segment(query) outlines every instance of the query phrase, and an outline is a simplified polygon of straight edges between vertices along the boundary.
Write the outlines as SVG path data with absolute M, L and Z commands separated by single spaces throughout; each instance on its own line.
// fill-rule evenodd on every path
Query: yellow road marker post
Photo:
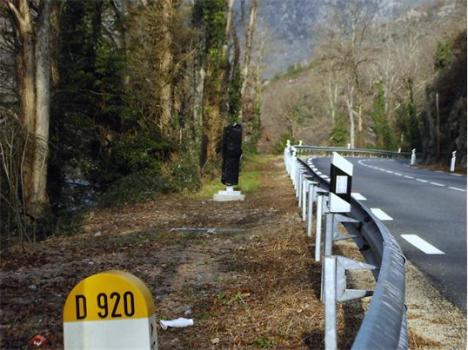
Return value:
M 63 317 L 64 323 L 64 346 L 65 350 L 109 349 L 158 350 L 155 311 L 155 305 L 149 288 L 137 277 L 127 272 L 114 270 L 100 273 L 88 277 L 77 284 L 70 293 L 65 301 Z

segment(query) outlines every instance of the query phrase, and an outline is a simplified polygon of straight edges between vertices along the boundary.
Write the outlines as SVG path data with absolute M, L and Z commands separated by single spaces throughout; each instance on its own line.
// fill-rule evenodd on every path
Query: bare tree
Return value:
M 18 50 L 16 72 L 20 110 L 20 120 L 28 135 L 26 150 L 23 166 L 22 187 L 26 213 L 35 218 L 43 217 L 46 213 L 49 203 L 46 189 L 47 177 L 47 164 L 49 135 L 50 83 L 50 21 L 52 9 L 52 0 L 41 0 L 36 8 L 32 8 L 32 3 L 25 0 L 5 0 L 15 32 Z
M 332 71 L 342 77 L 341 82 L 344 86 L 345 96 L 345 103 L 347 107 L 350 124 L 350 142 L 353 147 L 356 140 L 360 144 L 363 144 L 364 118 L 363 114 L 364 98 L 364 80 L 362 69 L 364 65 L 368 66 L 371 61 L 371 52 L 372 48 L 368 46 L 367 40 L 370 27 L 378 10 L 378 1 L 352 0 L 340 0 L 330 8 L 330 13 L 327 44 L 322 47 L 324 53 L 322 59 L 330 63 Z M 329 100 L 333 103 L 335 94 L 333 89 L 329 89 Z M 356 126 L 355 117 L 357 121 L 357 130 L 353 130 Z

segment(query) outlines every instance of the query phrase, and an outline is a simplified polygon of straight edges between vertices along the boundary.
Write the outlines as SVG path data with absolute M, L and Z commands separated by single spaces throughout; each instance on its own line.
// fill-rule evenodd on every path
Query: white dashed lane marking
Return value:
M 416 181 L 424 183 L 425 183 L 429 182 L 426 180 L 417 178 Z
M 454 190 L 462 192 L 466 192 L 466 190 L 464 189 L 459 188 L 450 186 L 447 188 Z
M 406 175 L 403 177 L 410 179 L 414 179 L 414 177 Z
M 446 185 L 442 184 L 435 182 L 430 182 L 430 184 L 441 187 L 444 187 Z
M 368 199 L 361 194 L 356 192 L 354 192 L 351 194 L 354 199 L 361 201 L 367 200 Z
M 371 211 L 376 217 L 382 221 L 389 221 L 393 220 L 393 218 L 387 214 L 382 210 L 379 208 L 371 208 Z
M 446 254 L 445 253 L 432 245 L 417 235 L 413 234 L 402 234 L 401 237 L 420 250 L 427 254 L 438 255 Z

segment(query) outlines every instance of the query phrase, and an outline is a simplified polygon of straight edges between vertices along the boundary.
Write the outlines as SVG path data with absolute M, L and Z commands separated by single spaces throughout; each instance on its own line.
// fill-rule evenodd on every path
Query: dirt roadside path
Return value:
M 195 326 L 183 329 L 158 330 L 160 349 L 323 349 L 323 306 L 319 299 L 321 266 L 312 259 L 314 247 L 306 238 L 303 224 L 300 220 L 292 188 L 280 157 L 265 157 L 256 164 L 261 185 L 241 203 L 216 203 L 208 199 L 195 199 L 179 195 L 164 196 L 155 201 L 117 209 L 94 211 L 87 218 L 80 233 L 67 237 L 56 237 L 34 245 L 13 248 L 3 255 L 0 264 L 0 349 L 25 349 L 34 335 L 40 334 L 48 338 L 48 345 L 41 349 L 62 349 L 62 309 L 65 298 L 77 282 L 92 274 L 112 269 L 126 270 L 143 279 L 148 285 L 157 303 L 157 319 L 194 318 Z M 466 332 L 464 315 L 436 296 L 431 285 L 411 265 L 408 269 L 407 300 L 409 308 L 410 349 L 459 349 L 464 343 Z M 339 349 L 349 348 L 369 301 L 352 302 L 338 308 Z M 336 254 L 361 259 L 356 247 L 349 241 L 336 244 Z M 357 289 L 374 284 L 362 275 L 350 276 L 350 282 Z M 193 228 L 188 231 L 179 228 Z
M 34 245 L 28 245 L 24 251 L 18 246 L 4 254 L 1 261 L 1 306 L 0 323 L 2 349 L 25 348 L 35 334 L 42 334 L 48 339 L 48 349 L 62 348 L 62 308 L 66 296 L 77 282 L 91 274 L 111 269 L 127 270 L 141 278 L 149 285 L 157 304 L 157 318 L 192 317 L 195 323 L 194 327 L 171 330 L 158 330 L 161 349 L 258 348 L 321 348 L 323 339 L 322 305 L 317 294 L 320 290 L 320 266 L 312 262 L 309 243 L 306 239 L 293 194 L 280 157 L 270 157 L 258 164 L 261 186 L 241 203 L 216 203 L 210 200 L 191 199 L 183 196 L 166 196 L 157 201 L 111 210 L 94 211 L 87 219 L 81 233 L 68 237 L 56 237 Z M 176 229 L 181 227 L 214 228 L 223 232 L 182 232 Z

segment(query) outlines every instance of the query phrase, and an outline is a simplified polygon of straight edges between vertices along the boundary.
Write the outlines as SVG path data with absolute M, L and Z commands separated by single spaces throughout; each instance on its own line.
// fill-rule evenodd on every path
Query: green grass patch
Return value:
M 234 188 L 241 191 L 244 193 L 251 193 L 256 191 L 259 187 L 261 182 L 260 179 L 260 170 L 263 165 L 273 160 L 273 156 L 257 155 L 249 155 L 242 158 L 242 167 L 239 179 L 239 185 Z M 221 182 L 220 178 L 203 181 L 201 188 L 198 192 L 192 193 L 186 193 L 187 196 L 194 199 L 211 199 L 216 192 L 224 189 L 225 187 Z
M 264 337 L 262 336 L 255 339 L 254 344 L 256 347 L 264 349 L 268 349 L 274 347 L 275 345 L 275 340 L 267 337 Z

